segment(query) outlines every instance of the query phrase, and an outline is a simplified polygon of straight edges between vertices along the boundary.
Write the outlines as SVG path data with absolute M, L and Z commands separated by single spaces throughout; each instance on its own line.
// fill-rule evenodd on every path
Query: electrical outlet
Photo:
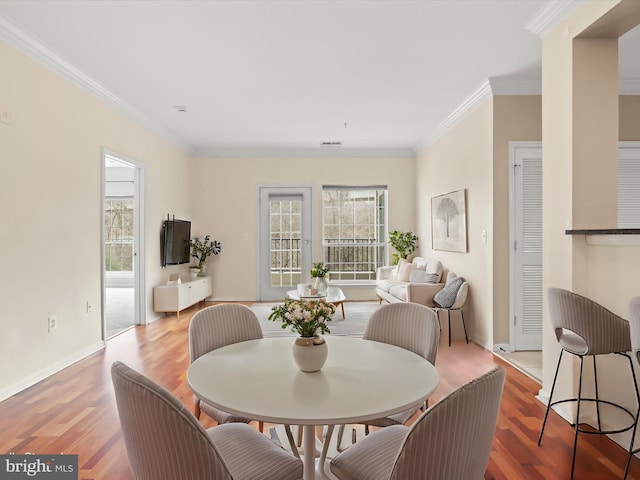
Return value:
M 48 332 L 50 333 L 56 330 L 57 330 L 58 323 L 58 319 L 57 315 L 53 315 L 53 316 L 48 317 Z

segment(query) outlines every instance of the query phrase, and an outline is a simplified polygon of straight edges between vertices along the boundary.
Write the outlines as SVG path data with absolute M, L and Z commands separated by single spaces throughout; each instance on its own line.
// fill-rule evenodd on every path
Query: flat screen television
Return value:
M 191 236 L 191 221 L 173 219 L 164 221 L 161 233 L 161 260 L 162 266 L 184 264 L 190 262 L 190 248 L 189 244 Z

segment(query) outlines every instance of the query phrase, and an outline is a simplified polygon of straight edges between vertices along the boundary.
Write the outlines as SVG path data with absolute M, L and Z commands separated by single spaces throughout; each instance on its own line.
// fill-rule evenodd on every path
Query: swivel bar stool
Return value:
M 547 407 L 537 445 L 541 443 L 550 408 L 563 402 L 577 402 L 577 406 L 571 472 L 571 479 L 574 475 L 578 433 L 599 434 L 612 434 L 627 431 L 635 427 L 636 415 L 623 406 L 599 398 L 598 391 L 596 363 L 596 356 L 614 353 L 625 356 L 628 360 L 638 397 L 638 388 L 635 378 L 631 356 L 625 352 L 631 351 L 630 327 L 629 322 L 589 299 L 569 291 L 556 288 L 551 288 L 547 290 L 551 320 L 561 350 Z M 567 399 L 552 401 L 562 357 L 565 351 L 580 358 L 580 370 L 577 397 Z M 600 417 L 600 404 L 606 404 L 627 413 L 633 421 L 628 425 L 618 429 L 603 430 Z M 595 398 L 582 398 L 582 385 L 583 363 L 585 356 L 591 356 L 593 360 Z M 581 402 L 595 402 L 597 415 L 597 430 L 580 427 Z

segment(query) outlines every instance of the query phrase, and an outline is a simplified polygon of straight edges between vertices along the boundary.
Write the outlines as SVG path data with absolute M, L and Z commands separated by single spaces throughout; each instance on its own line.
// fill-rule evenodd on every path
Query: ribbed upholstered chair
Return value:
M 371 434 L 335 457 L 330 464 L 331 472 L 341 480 L 414 480 L 439 480 L 482 479 L 488 463 L 506 374 L 501 366 L 496 368 L 466 384 L 426 410 L 411 427 L 395 425 Z
M 630 318 L 630 336 L 633 354 L 635 355 L 638 362 L 640 365 L 640 297 L 635 297 L 630 302 L 629 310 Z M 630 451 L 628 460 L 625 471 L 624 477 L 626 480 L 628 473 L 632 456 L 640 451 L 640 448 L 634 449 L 634 442 L 638 424 L 638 417 L 640 417 L 640 397 L 637 398 L 639 407 L 637 414 L 629 450 Z M 637 390 L 637 380 L 634 375 L 634 382 L 636 385 L 636 392 Z
M 541 443 L 549 411 L 553 405 L 568 402 L 576 402 L 577 404 L 571 474 L 573 479 L 578 433 L 599 434 L 610 434 L 623 432 L 632 429 L 635 422 L 635 415 L 623 406 L 599 398 L 597 378 L 596 356 L 615 353 L 624 356 L 628 359 L 632 375 L 635 380 L 631 357 L 627 354 L 631 349 L 630 326 L 628 321 L 616 315 L 592 300 L 564 289 L 550 288 L 547 292 L 551 322 L 561 349 L 547 407 L 537 445 Z M 577 397 L 553 401 L 553 395 L 562 358 L 564 351 L 580 358 L 580 370 Z M 632 420 L 630 425 L 617 429 L 603 430 L 600 415 L 600 404 L 606 404 L 628 414 Z M 582 380 L 584 356 L 591 356 L 593 360 L 595 398 L 582 397 Z M 597 415 L 597 429 L 580 427 L 581 402 L 590 402 L 595 403 Z M 638 388 L 636 383 L 636 396 L 638 396 Z
M 234 479 L 277 480 L 302 480 L 303 463 L 248 425 L 239 423 L 217 426 L 207 431 L 200 424 L 190 411 L 167 390 L 120 362 L 114 362 L 111 371 L 117 405 L 127 452 L 133 476 L 136 480 L 230 480 Z
M 220 304 L 202 309 L 193 316 L 189 328 L 189 340 L 190 362 L 192 363 L 201 356 L 209 352 L 234 343 L 263 338 L 263 333 L 258 319 L 254 312 L 247 306 L 239 304 Z M 200 418 L 201 410 L 220 424 L 236 422 L 249 422 L 250 420 L 228 413 L 209 405 L 196 397 L 194 411 L 196 418 Z M 259 429 L 262 431 L 262 422 Z
M 394 345 L 413 352 L 435 365 L 440 335 L 440 330 L 438 320 L 433 310 L 419 304 L 407 302 L 387 304 L 382 306 L 372 314 L 363 335 L 363 339 Z M 387 417 L 369 421 L 365 423 L 365 433 L 369 434 L 369 426 L 385 427 L 392 425 L 402 425 L 412 417 L 418 409 L 410 409 Z M 340 446 L 344 430 L 344 425 L 340 426 L 337 442 Z M 379 380 L 384 383 L 384 377 Z
M 448 319 L 448 345 L 451 346 L 451 311 L 459 311 L 460 313 L 461 320 L 464 331 L 466 343 L 469 343 L 464 317 L 463 310 L 468 294 L 468 282 L 464 281 L 458 290 L 455 300 L 452 306 L 447 308 L 445 307 L 433 307 L 439 320 L 440 311 L 446 311 Z

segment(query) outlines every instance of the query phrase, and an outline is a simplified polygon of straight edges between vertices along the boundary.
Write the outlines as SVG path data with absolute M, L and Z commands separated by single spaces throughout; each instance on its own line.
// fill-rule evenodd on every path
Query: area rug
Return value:
M 330 335 L 341 336 L 345 336 L 362 337 L 370 316 L 373 312 L 379 308 L 379 302 L 345 302 L 344 305 L 346 319 L 342 320 L 342 311 L 339 306 L 331 321 L 328 325 L 330 329 Z M 262 328 L 265 337 L 290 336 L 297 335 L 288 329 L 281 329 L 281 323 L 267 320 L 274 306 L 279 305 L 279 303 L 257 303 L 250 306 L 259 318 Z

